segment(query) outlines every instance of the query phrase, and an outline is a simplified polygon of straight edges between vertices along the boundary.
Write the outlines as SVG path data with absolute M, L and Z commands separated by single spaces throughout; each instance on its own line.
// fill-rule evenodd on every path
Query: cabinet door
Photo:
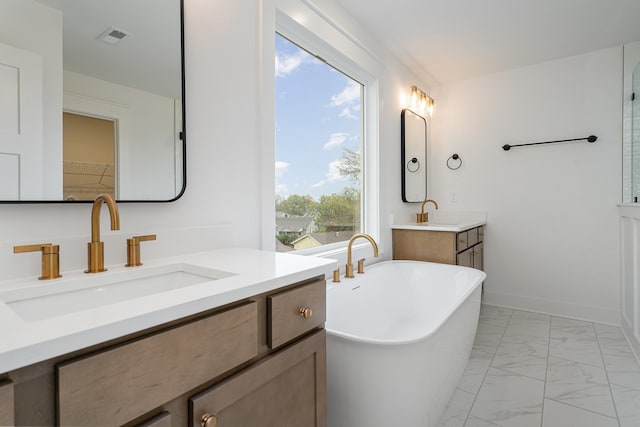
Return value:
M 466 250 L 457 254 L 457 265 L 469 267 L 473 267 L 473 248 L 470 248 Z
M 483 270 L 483 243 L 478 244 L 472 248 L 472 257 L 473 263 L 472 267 L 481 270 Z
M 13 384 L 10 382 L 4 382 L 0 381 L 0 426 L 9 426 L 14 425 L 14 401 Z
M 326 426 L 326 335 L 323 329 L 308 337 L 270 356 L 219 384 L 194 396 L 189 400 L 190 420 L 189 425 L 200 427 L 204 415 L 216 416 L 218 426 L 249 427 L 257 426 L 266 427 L 322 427 Z

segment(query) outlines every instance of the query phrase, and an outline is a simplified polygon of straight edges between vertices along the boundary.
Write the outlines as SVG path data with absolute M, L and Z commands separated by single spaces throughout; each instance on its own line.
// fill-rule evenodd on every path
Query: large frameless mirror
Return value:
M 0 0 L 0 144 L 0 202 L 58 202 L 91 201 L 99 194 L 108 193 L 120 202 L 173 201 L 183 193 L 185 185 L 185 165 L 182 0 Z
M 409 109 L 403 109 L 401 115 L 401 139 L 402 183 L 402 200 L 405 202 L 421 202 L 425 200 L 427 196 L 427 135 L 426 120 L 421 116 Z

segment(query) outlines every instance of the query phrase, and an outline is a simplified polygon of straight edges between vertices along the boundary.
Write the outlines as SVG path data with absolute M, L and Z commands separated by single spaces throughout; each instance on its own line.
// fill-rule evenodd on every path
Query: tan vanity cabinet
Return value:
M 483 270 L 483 249 L 484 225 L 459 232 L 405 229 L 392 229 L 393 243 L 393 260 L 417 260 L 467 266 Z
M 326 289 L 324 280 L 317 280 L 267 296 L 267 341 L 269 348 L 278 350 L 224 381 L 189 398 L 189 425 L 199 427 L 208 420 L 211 426 L 225 426 L 326 427 L 326 334 L 323 328 L 326 316 Z
M 13 384 L 8 381 L 4 381 L 0 380 L 0 426 L 11 426 L 15 424 L 14 419 L 14 397 Z
M 324 326 L 326 306 L 324 277 L 320 276 L 292 284 L 221 307 L 215 308 L 123 337 L 0 375 L 0 425 L 52 425 L 150 427 L 200 426 L 202 415 L 207 412 L 228 421 L 218 425 L 245 426 L 261 425 L 284 426 L 326 426 L 326 354 Z

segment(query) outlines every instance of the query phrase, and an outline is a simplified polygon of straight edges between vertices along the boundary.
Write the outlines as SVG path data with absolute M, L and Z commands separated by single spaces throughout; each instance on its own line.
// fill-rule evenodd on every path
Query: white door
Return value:
M 38 200 L 43 198 L 43 112 L 42 61 L 40 56 L 31 52 L 0 44 L 0 200 Z

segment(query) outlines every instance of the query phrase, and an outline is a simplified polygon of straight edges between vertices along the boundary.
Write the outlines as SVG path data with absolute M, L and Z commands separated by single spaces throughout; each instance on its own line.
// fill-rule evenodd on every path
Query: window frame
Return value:
M 359 64 L 353 58 L 368 54 L 364 52 L 357 52 L 362 55 L 347 55 L 324 40 L 341 39 L 335 35 L 342 33 L 332 25 L 322 36 L 304 27 L 282 10 L 276 8 L 275 29 L 270 36 L 273 54 L 271 61 L 270 76 L 273 87 L 275 87 L 275 71 L 272 60 L 275 56 L 275 38 L 277 33 L 309 52 L 363 85 L 362 116 L 363 114 L 362 147 L 361 233 L 367 233 L 380 243 L 379 214 L 379 170 L 378 159 L 379 145 L 378 130 L 379 80 L 370 69 L 371 65 Z M 275 133 L 273 133 L 270 150 L 264 150 L 272 156 L 263 163 L 271 168 L 269 175 L 271 184 L 270 192 L 272 203 L 265 203 L 264 212 L 267 208 L 273 211 L 263 216 L 272 219 L 271 224 L 264 223 L 263 250 L 275 250 L 275 171 L 274 167 L 275 155 Z M 346 251 L 348 240 L 313 248 L 297 250 L 291 252 L 300 255 L 313 255 L 328 256 L 340 254 Z M 275 115 L 275 94 L 272 92 L 271 121 L 271 129 L 274 129 Z M 265 68 L 269 61 L 264 59 Z

